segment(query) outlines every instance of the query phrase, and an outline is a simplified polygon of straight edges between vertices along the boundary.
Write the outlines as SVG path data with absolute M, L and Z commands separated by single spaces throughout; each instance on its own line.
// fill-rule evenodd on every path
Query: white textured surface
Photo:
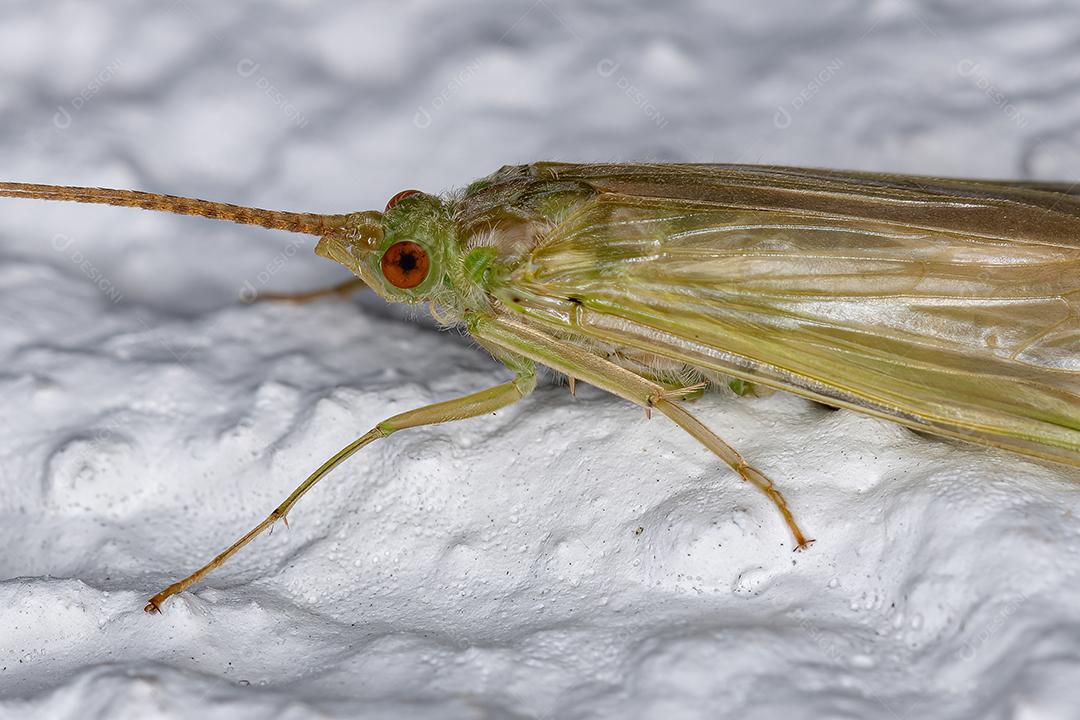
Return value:
M 671 425 L 585 387 L 575 401 L 553 384 L 497 416 L 402 434 L 359 455 L 312 492 L 281 527 L 154 618 L 141 612 L 145 597 L 203 561 L 265 515 L 313 467 L 385 415 L 503 380 L 504 370 L 455 334 L 439 333 L 368 297 L 300 307 L 236 304 L 244 287 L 306 288 L 341 280 L 343 273 L 282 234 L 113 209 L 1 201 L 0 223 L 0 717 L 257 717 L 1080 718 L 1080 601 L 1077 472 L 915 434 L 886 423 L 778 395 L 762 400 L 707 396 L 694 410 L 777 480 L 817 544 L 798 556 L 775 510 Z M 1080 19 L 1071 0 L 1015 4 L 886 2 L 627 3 L 603 2 L 172 3 L 9 1 L 0 10 L 0 175 L 3 179 L 131 187 L 297 210 L 338 211 L 378 207 L 400 188 L 461 185 L 509 162 L 634 159 L 765 162 L 964 175 L 1078 178 Z

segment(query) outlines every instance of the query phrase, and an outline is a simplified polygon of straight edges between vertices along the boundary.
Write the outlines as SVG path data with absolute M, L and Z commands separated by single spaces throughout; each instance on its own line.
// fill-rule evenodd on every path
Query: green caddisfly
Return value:
M 775 485 L 686 409 L 686 401 L 708 385 L 730 386 L 740 394 L 756 386 L 785 390 L 828 405 L 863 412 L 920 430 L 1080 467 L 1080 190 L 1069 184 L 951 179 L 777 167 L 700 164 L 536 164 L 503 168 L 460 191 L 439 195 L 404 190 L 383 210 L 327 215 L 271 211 L 192 199 L 122 190 L 0 183 L 1 196 L 110 204 L 208 217 L 319 236 L 315 252 L 351 269 L 357 279 L 324 292 L 340 293 L 365 285 L 392 303 L 426 303 L 439 324 L 461 327 L 512 372 L 514 378 L 489 389 L 387 418 L 325 462 L 262 522 L 202 568 L 151 598 L 145 609 L 158 612 L 165 600 L 201 579 L 273 523 L 286 517 L 300 497 L 337 465 L 369 443 L 404 429 L 478 416 L 517 402 L 535 389 L 537 364 L 600 388 L 669 418 L 769 497 L 788 525 L 797 548 L 810 543 Z

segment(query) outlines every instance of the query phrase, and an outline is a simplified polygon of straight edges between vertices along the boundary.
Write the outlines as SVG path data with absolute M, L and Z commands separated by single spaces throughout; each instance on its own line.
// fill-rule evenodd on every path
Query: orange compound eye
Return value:
M 399 192 L 392 197 L 387 203 L 384 212 L 388 211 L 398 204 L 403 199 L 412 195 L 421 193 L 419 190 L 411 189 Z
M 396 242 L 388 248 L 381 258 L 381 269 L 386 279 L 395 287 L 405 289 L 413 288 L 422 283 L 429 273 L 429 257 L 425 249 L 416 243 L 408 241 Z

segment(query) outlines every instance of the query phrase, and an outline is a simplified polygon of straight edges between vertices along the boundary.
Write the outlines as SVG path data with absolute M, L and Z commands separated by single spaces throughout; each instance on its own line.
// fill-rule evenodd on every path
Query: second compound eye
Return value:
M 393 244 L 386 250 L 381 259 L 381 269 L 386 279 L 395 287 L 405 289 L 413 288 L 421 284 L 428 275 L 430 262 L 427 251 L 418 244 L 408 241 L 402 241 Z

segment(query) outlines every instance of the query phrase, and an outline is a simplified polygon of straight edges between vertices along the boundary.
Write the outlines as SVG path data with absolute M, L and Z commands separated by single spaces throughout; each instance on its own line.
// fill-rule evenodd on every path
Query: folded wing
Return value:
M 598 192 L 549 232 L 507 283 L 525 314 L 577 336 L 622 343 L 656 355 L 775 386 L 836 405 L 855 408 L 923 429 L 1080 465 L 1080 203 L 1068 186 L 998 183 L 733 166 L 538 166 L 535 170 L 586 183 Z

